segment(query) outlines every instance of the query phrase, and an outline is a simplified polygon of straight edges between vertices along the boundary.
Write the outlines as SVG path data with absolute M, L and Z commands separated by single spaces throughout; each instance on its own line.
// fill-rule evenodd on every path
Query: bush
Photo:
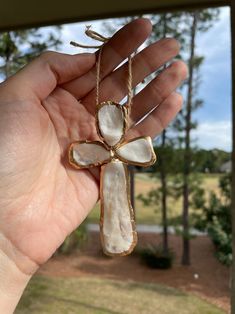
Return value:
M 60 247 L 58 248 L 57 253 L 60 254 L 70 254 L 77 250 L 82 248 L 86 242 L 88 237 L 87 233 L 87 229 L 86 224 L 84 221 L 79 227 L 68 236 Z
M 208 233 L 216 247 L 216 255 L 220 262 L 228 266 L 231 265 L 232 261 L 232 236 L 231 232 L 226 232 L 222 225 L 220 221 L 217 217 L 213 217 L 213 222 L 209 224 L 208 228 Z
M 220 196 L 212 192 L 207 205 L 204 199 L 204 205 L 202 206 L 203 212 L 203 217 L 198 216 L 195 226 L 201 229 L 207 230 L 208 234 L 212 240 L 215 246 L 216 250 L 216 255 L 220 262 L 228 266 L 232 264 L 232 239 L 231 206 L 231 175 L 226 174 L 221 178 L 219 183 L 220 191 Z
M 139 248 L 137 249 L 137 253 L 141 258 L 142 262 L 151 268 L 164 269 L 168 269 L 172 267 L 173 259 L 173 252 L 169 250 L 167 252 L 163 250 L 163 248 L 158 246 L 148 245 L 147 247 L 143 248 Z

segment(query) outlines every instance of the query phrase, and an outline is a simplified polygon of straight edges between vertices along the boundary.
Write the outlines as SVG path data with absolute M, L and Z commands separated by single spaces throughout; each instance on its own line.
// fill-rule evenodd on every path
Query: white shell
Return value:
M 123 145 L 116 149 L 116 155 L 120 158 L 127 162 L 136 164 L 140 165 L 143 164 L 151 163 L 155 161 L 155 155 L 153 150 L 151 138 L 149 137 L 144 137 L 136 139 L 135 139 Z
M 102 166 L 101 183 L 101 198 L 102 204 L 101 229 L 102 235 L 101 233 L 103 247 L 105 253 L 112 255 L 118 254 L 119 255 L 124 255 L 130 253 L 134 246 L 136 241 L 136 233 L 134 229 L 133 210 L 130 204 L 127 186 L 128 182 L 126 167 L 122 162 L 114 161 Z
M 121 106 L 122 105 L 116 105 L 111 103 L 107 103 L 100 108 L 98 112 L 98 117 L 99 129 L 101 134 L 105 141 L 109 146 L 113 146 L 117 144 L 119 142 L 123 135 L 124 131 L 124 117 L 123 110 Z
M 77 142 L 72 145 L 72 157 L 73 163 L 74 161 L 79 168 L 79 166 L 84 167 L 88 167 L 92 165 L 99 165 L 103 163 L 105 161 L 109 160 L 110 156 L 110 152 L 103 146 L 102 145 L 97 143 L 98 142 Z

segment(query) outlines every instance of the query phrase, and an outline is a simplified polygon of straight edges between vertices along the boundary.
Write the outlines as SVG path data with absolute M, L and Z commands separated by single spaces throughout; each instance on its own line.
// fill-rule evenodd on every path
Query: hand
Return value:
M 69 167 L 66 156 L 69 144 L 74 141 L 86 139 L 93 140 L 96 136 L 94 120 L 96 75 L 95 54 L 86 54 L 68 55 L 51 52 L 46 52 L 9 79 L 0 85 L 0 235 L 0 250 L 13 261 L 21 273 L 29 275 L 36 270 L 37 266 L 48 260 L 65 238 L 69 234 L 82 222 L 98 199 L 98 180 L 89 170 L 76 170 Z M 176 61 L 165 70 L 139 93 L 134 97 L 131 118 L 134 123 L 127 136 L 150 135 L 154 137 L 160 133 L 176 115 L 182 104 L 182 97 L 173 91 L 186 78 L 187 70 L 183 61 Z M 126 95 L 126 64 L 115 70 L 118 65 L 142 44 L 151 33 L 151 23 L 145 19 L 139 19 L 130 23 L 113 36 L 103 48 L 101 64 L 102 80 L 100 87 L 100 101 L 111 100 L 118 102 Z M 133 85 L 135 86 L 160 67 L 178 54 L 179 46 L 175 39 L 163 39 L 145 48 L 133 58 Z M 145 120 L 136 126 L 133 125 L 154 107 L 155 109 Z

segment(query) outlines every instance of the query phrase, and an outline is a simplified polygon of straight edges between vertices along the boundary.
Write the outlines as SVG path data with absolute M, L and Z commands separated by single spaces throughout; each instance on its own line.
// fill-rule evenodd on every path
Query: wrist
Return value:
M 34 272 L 36 271 L 37 267 L 34 263 L 17 251 L 5 237 L 0 234 L 0 313 L 7 314 L 12 314 L 20 299 L 22 294 L 30 279 Z
M 0 313 L 8 314 L 12 314 L 14 311 L 28 282 L 30 280 L 31 276 L 23 273 L 19 270 L 13 261 L 9 259 L 9 258 L 4 252 L 0 250 Z

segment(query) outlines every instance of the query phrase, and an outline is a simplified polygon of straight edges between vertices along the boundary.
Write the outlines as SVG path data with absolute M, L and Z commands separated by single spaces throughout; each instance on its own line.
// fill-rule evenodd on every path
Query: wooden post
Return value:
M 231 190 L 232 200 L 232 204 L 231 208 L 232 212 L 232 238 L 233 258 L 232 271 L 231 275 L 232 277 L 231 302 L 231 306 L 232 308 L 230 313 L 235 314 L 235 5 L 234 1 L 231 1 L 231 13 L 230 11 L 231 17 L 231 42 L 232 52 L 231 50 L 232 62 L 232 186 Z

